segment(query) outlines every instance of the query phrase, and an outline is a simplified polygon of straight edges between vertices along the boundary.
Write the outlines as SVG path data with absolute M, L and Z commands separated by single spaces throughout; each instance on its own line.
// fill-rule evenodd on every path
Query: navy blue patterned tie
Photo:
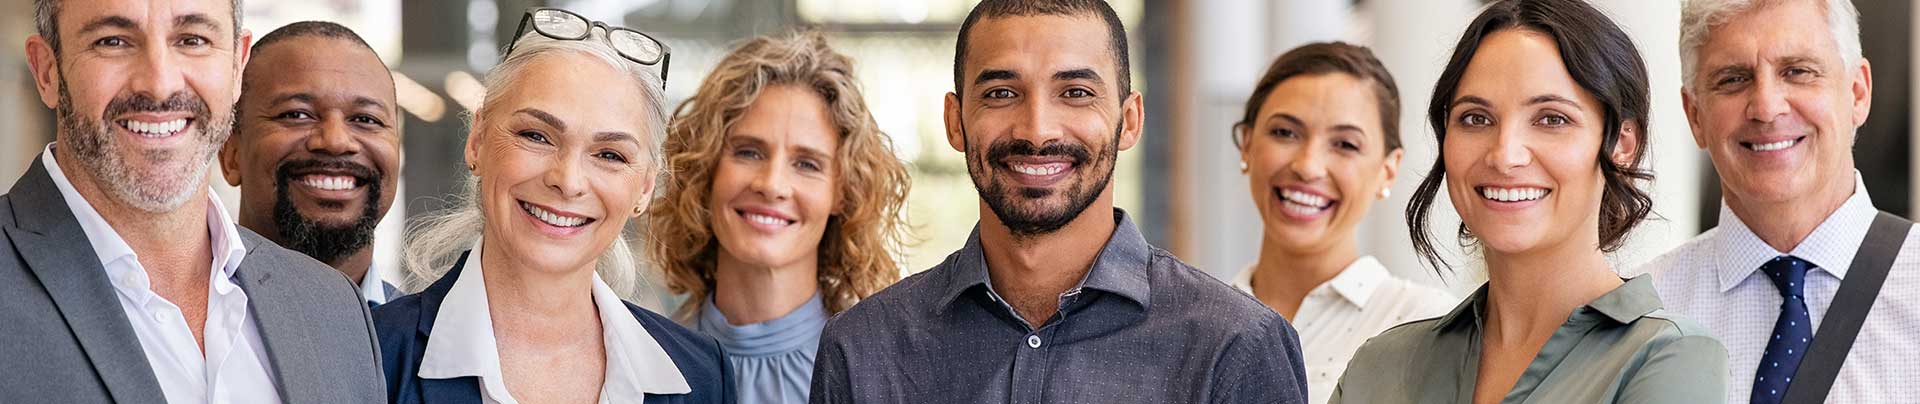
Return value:
M 1781 256 L 1773 259 L 1761 267 L 1761 271 L 1769 277 L 1782 295 L 1781 311 L 1759 364 L 1750 400 L 1754 404 L 1765 403 L 1771 404 L 1781 402 L 1813 336 L 1813 330 L 1804 296 L 1806 274 L 1813 266 L 1810 262 L 1791 256 Z

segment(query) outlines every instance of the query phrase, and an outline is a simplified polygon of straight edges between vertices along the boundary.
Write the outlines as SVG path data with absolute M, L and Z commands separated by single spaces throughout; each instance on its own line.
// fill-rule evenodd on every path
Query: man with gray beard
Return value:
M 251 34 L 239 28 L 238 0 L 36 0 L 37 33 L 25 43 L 39 98 L 59 116 L 56 137 L 0 201 L 0 325 L 0 402 L 361 403 L 384 401 L 378 354 L 365 305 L 343 275 L 237 226 L 205 183 L 213 155 L 230 134 L 240 72 L 247 59 Z

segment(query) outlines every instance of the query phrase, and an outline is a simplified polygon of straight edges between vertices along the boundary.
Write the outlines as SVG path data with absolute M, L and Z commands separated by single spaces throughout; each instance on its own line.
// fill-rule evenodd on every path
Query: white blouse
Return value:
M 1373 257 L 1367 256 L 1358 259 L 1333 278 L 1311 290 L 1303 300 L 1296 315 L 1288 319 L 1301 339 L 1302 359 L 1306 368 L 1310 403 L 1326 403 L 1353 355 L 1366 340 L 1398 324 L 1446 315 L 1460 300 L 1441 290 L 1394 277 Z M 1254 268 L 1250 266 L 1234 278 L 1233 285 L 1251 295 Z
M 478 377 L 483 401 L 490 404 L 518 404 L 506 388 L 493 329 L 482 271 L 480 242 L 476 242 L 470 251 L 462 270 L 436 314 L 434 331 L 429 337 L 418 374 L 421 378 L 436 379 Z M 691 388 L 666 352 L 637 321 L 622 301 L 596 273 L 593 278 L 592 297 L 602 322 L 606 357 L 606 374 L 600 395 L 600 403 L 637 402 L 643 393 L 662 394 L 682 394 L 691 392 Z

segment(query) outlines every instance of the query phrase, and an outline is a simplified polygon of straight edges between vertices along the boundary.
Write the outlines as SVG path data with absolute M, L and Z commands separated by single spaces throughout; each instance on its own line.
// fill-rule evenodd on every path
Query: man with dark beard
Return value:
M 205 182 L 213 157 L 231 131 L 239 78 L 252 35 L 240 28 L 238 0 L 36 0 L 37 31 L 25 46 L 39 99 L 59 116 L 54 140 L 0 200 L 0 338 L 0 402 L 95 403 L 364 403 L 384 401 L 384 388 L 367 309 L 344 276 L 235 225 Z
M 375 52 L 351 29 L 329 22 L 308 21 L 291 24 L 266 34 L 255 44 L 242 80 L 234 135 L 220 153 L 221 168 L 228 183 L 241 188 L 238 223 L 282 245 L 330 265 L 357 283 L 369 306 L 376 306 L 395 296 L 394 288 L 382 281 L 373 260 L 372 233 L 393 202 L 401 158 L 397 124 L 399 120 L 393 77 Z
M 1113 207 L 1111 177 L 1118 151 L 1131 148 L 1139 139 L 1144 116 L 1141 95 L 1131 91 L 1125 32 L 1113 10 L 1100 0 L 985 0 L 975 7 L 960 29 L 955 61 L 955 91 L 946 96 L 945 122 L 950 146 L 966 154 L 969 172 L 981 197 L 981 220 L 966 245 L 937 266 L 877 293 L 831 320 L 821 338 L 811 390 L 812 403 L 981 402 L 1052 403 L 1300 403 L 1307 395 L 1297 336 L 1286 321 L 1263 304 L 1146 243 L 1125 212 Z

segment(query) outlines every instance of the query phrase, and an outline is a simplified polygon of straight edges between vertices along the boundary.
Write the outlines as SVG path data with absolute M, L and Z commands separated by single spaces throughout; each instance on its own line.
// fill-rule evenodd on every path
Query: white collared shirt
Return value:
M 436 313 L 434 329 L 429 338 L 417 376 L 429 379 L 478 377 L 483 400 L 490 404 L 518 404 L 506 388 L 491 320 L 481 260 L 481 243 L 477 241 L 469 252 L 460 273 Z M 637 402 L 644 394 L 683 394 L 691 392 L 691 388 L 665 351 L 638 322 L 620 299 L 596 272 L 591 294 L 602 323 L 606 356 L 606 374 L 600 395 L 599 403 Z
M 1445 315 L 1461 301 L 1443 291 L 1394 277 L 1374 257 L 1366 256 L 1358 259 L 1333 278 L 1315 287 L 1303 300 L 1296 315 L 1288 320 L 1296 328 L 1301 342 L 1302 358 L 1306 368 L 1310 403 L 1326 403 L 1346 367 L 1360 346 L 1368 339 L 1391 327 L 1408 322 Z M 1233 285 L 1251 295 L 1254 267 L 1249 267 L 1234 278 Z
M 1840 284 L 1877 213 L 1856 170 L 1854 193 L 1789 254 L 1777 251 L 1760 239 L 1737 215 L 1723 204 L 1719 225 L 1635 270 L 1640 273 L 1654 273 L 1656 286 L 1667 309 L 1683 314 L 1709 328 L 1729 351 L 1728 402 L 1746 402 L 1749 398 L 1760 359 L 1781 309 L 1782 295 L 1768 277 L 1756 271 L 1770 259 L 1788 254 L 1805 260 L 1818 267 L 1807 273 L 1804 292 L 1814 330 L 1818 330 Z M 1855 342 L 1828 397 L 1828 402 L 1843 403 L 1912 402 L 1920 393 L 1920 317 L 1920 234 L 1909 230 L 1889 274 Z
M 359 285 L 359 289 L 364 299 L 369 303 L 373 305 L 385 304 L 392 296 L 387 296 L 384 282 L 381 277 L 378 263 L 370 264 Z
M 43 164 L 84 233 L 115 290 L 117 296 L 167 401 L 174 404 L 201 403 L 280 403 L 280 399 L 258 329 L 249 312 L 247 293 L 232 279 L 247 251 L 235 226 L 219 199 L 208 192 L 207 223 L 213 249 L 206 317 L 203 329 L 205 352 L 187 324 L 180 308 L 150 289 L 150 278 L 133 249 L 79 193 L 57 164 L 51 143 L 41 154 Z

